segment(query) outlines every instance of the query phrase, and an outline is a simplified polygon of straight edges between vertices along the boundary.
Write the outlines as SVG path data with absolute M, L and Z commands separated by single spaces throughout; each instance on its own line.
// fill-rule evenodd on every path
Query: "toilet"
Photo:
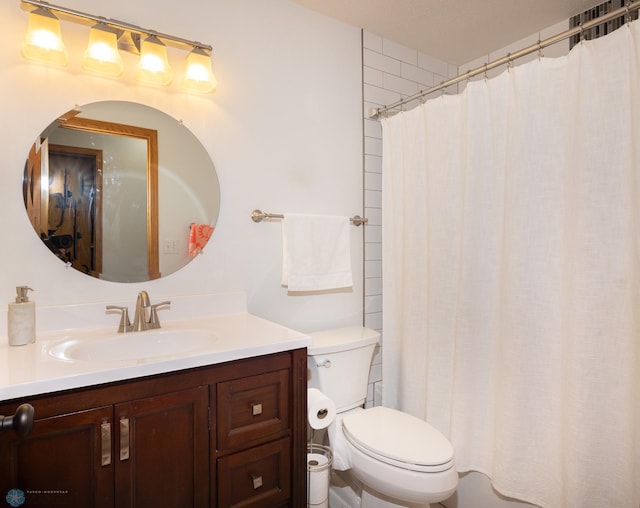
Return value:
M 373 330 L 359 326 L 315 332 L 310 334 L 312 342 L 308 349 L 309 387 L 318 389 L 336 404 L 336 419 L 329 431 L 329 444 L 334 454 L 334 468 L 336 455 L 344 457 L 342 471 L 336 471 L 331 490 L 332 508 L 354 507 L 371 508 L 403 507 L 428 508 L 430 503 L 440 502 L 450 497 L 456 490 L 458 481 L 452 445 L 440 432 L 423 420 L 393 409 L 379 406 L 364 409 L 371 362 L 380 335 Z

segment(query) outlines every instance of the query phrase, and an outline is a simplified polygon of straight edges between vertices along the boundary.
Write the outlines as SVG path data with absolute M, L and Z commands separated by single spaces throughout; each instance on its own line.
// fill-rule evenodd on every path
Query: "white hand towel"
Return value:
M 353 286 L 351 267 L 349 217 L 293 214 L 285 214 L 283 222 L 283 256 L 282 285 L 287 286 L 289 291 L 313 291 L 335 289 Z

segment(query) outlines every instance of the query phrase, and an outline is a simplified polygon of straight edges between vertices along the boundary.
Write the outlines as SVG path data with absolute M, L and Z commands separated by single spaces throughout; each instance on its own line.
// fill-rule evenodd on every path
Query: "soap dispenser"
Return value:
M 29 344 L 35 342 L 35 302 L 29 300 L 28 295 L 28 291 L 33 291 L 30 287 L 26 286 L 16 286 L 17 295 L 14 303 L 9 303 L 8 308 L 8 340 L 10 346 L 19 346 Z

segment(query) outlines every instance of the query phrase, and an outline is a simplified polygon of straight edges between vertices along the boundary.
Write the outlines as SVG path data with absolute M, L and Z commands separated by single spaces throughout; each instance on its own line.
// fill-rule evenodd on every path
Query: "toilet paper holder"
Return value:
M 330 471 L 333 459 L 330 447 L 309 443 L 307 449 L 307 507 L 312 508 L 328 507 L 328 500 L 330 477 Z
M 333 460 L 332 452 L 330 447 L 313 443 L 308 443 L 307 448 L 307 459 L 308 471 L 321 471 L 331 467 Z

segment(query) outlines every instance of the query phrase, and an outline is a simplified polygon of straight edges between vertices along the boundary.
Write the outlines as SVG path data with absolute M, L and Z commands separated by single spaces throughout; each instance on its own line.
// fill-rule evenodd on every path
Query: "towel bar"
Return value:
M 251 217 L 253 221 L 257 223 L 261 222 L 265 219 L 284 219 L 284 214 L 277 214 L 265 213 L 258 209 L 252 211 Z M 352 222 L 355 226 L 366 225 L 368 222 L 368 218 L 363 218 L 358 215 L 353 216 L 355 217 L 350 218 L 351 224 Z

